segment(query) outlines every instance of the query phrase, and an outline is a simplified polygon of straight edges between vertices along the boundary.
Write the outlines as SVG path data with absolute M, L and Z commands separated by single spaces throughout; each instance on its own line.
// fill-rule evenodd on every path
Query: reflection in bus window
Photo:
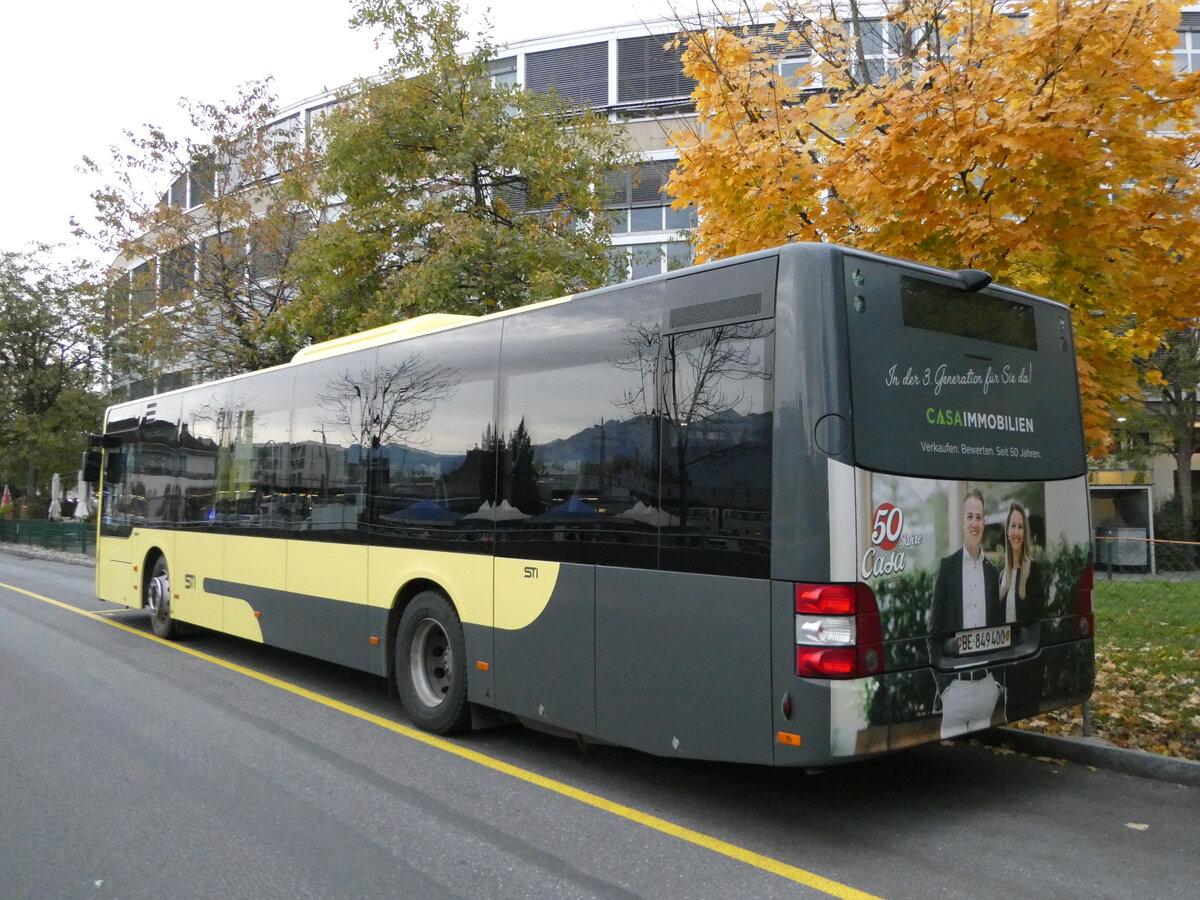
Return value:
M 644 293 L 634 287 L 605 298 L 608 302 L 545 310 L 540 321 L 512 319 L 505 330 L 505 376 L 501 402 L 506 414 L 500 430 L 505 449 L 501 471 L 503 519 L 496 528 L 499 554 L 652 568 L 657 566 L 658 510 L 655 419 L 644 398 L 653 396 L 654 350 L 641 366 L 630 344 L 630 334 L 655 332 L 655 325 L 642 325 L 648 306 Z
M 664 370 L 661 397 L 663 440 L 663 506 L 673 519 L 663 535 L 663 568 L 765 576 L 769 573 L 772 405 L 771 332 L 769 322 L 718 327 L 666 337 L 663 350 Z
M 366 443 L 370 469 L 370 518 L 373 543 L 413 546 L 456 541 L 460 550 L 488 552 L 488 545 L 468 546 L 489 538 L 493 521 L 486 515 L 495 500 L 496 445 L 493 426 L 495 378 L 499 325 L 442 334 L 437 341 L 419 339 L 380 349 L 376 390 L 369 400 L 373 430 Z

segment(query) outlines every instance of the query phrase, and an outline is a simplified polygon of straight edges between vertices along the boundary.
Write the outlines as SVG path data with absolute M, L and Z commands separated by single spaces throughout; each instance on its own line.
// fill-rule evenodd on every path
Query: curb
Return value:
M 984 744 L 1008 747 L 1016 751 L 1036 756 L 1050 757 L 1110 770 L 1134 776 L 1189 786 L 1200 786 L 1200 762 L 1119 747 L 1099 738 L 1068 737 L 1042 734 L 1013 728 L 1001 727 L 986 730 L 970 736 Z
M 35 546 L 12 543 L 0 543 L 0 552 L 23 559 L 41 559 L 86 567 L 95 567 L 95 557 L 78 553 L 48 549 Z

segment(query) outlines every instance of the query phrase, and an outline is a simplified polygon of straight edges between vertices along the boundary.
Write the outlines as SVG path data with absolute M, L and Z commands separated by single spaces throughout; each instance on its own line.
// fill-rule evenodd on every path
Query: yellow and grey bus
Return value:
M 982 272 L 944 270 L 829 245 L 797 244 L 478 318 L 430 315 L 306 348 L 287 365 L 112 406 L 91 457 L 102 476 L 96 587 L 100 599 L 146 610 L 158 636 L 200 626 L 387 677 L 416 725 L 439 734 L 511 720 L 656 754 L 779 765 L 822 765 L 977 730 L 1086 700 L 1093 687 L 1090 534 L 1083 440 L 1071 326 L 1065 306 L 996 285 Z

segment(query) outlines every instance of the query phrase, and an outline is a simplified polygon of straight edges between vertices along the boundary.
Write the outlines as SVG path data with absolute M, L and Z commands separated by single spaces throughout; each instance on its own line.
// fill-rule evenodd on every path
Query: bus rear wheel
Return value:
M 415 596 L 401 615 L 394 644 L 396 686 L 403 705 L 418 727 L 437 734 L 448 734 L 464 730 L 469 723 L 470 711 L 467 699 L 465 642 L 461 623 L 450 601 L 438 591 L 427 590 Z
M 178 636 L 180 628 L 178 624 L 171 614 L 171 601 L 169 571 L 165 557 L 159 555 L 155 559 L 150 575 L 145 584 L 143 592 L 143 606 L 150 611 L 151 625 L 155 635 L 164 639 L 172 639 Z

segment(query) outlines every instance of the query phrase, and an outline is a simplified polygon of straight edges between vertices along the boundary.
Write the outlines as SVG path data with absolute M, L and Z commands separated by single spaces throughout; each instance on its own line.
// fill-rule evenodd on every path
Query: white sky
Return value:
M 141 131 L 148 122 L 183 137 L 186 121 L 178 105 L 180 96 L 202 101 L 232 100 L 239 84 L 271 75 L 279 104 L 285 106 L 377 71 L 388 56 L 386 45 L 376 50 L 372 34 L 349 29 L 350 0 L 207 0 L 199 5 L 159 0 L 60 0 L 54 3 L 21 2 L 7 4 L 0 33 L 0 82 L 6 89 L 5 131 L 0 140 L 0 175 L 3 179 L 3 213 L 0 217 L 0 251 L 23 251 L 32 241 L 69 245 L 74 254 L 99 258 L 90 245 L 75 245 L 68 224 L 72 215 L 90 223 L 93 206 L 88 193 L 101 185 L 76 170 L 83 155 L 106 162 L 110 145 L 123 143 L 122 130 Z M 560 0 L 490 0 L 493 43 L 502 43 L 669 16 L 668 0 L 617 0 L 608 4 L 565 3 Z M 480 23 L 486 0 L 467 4 L 469 22 Z

